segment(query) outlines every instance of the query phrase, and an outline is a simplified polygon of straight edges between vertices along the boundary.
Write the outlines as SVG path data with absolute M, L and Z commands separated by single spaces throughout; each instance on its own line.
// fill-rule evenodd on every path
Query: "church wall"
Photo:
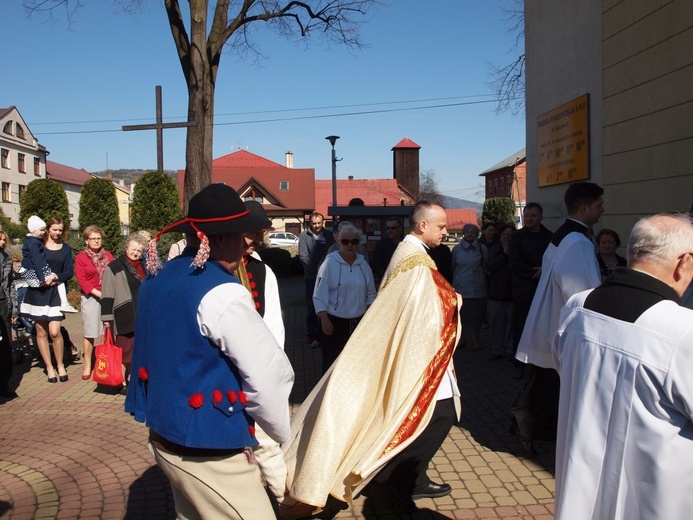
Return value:
M 605 188 L 609 194 L 610 212 L 629 230 L 637 219 L 648 214 L 689 209 L 693 200 L 693 24 L 693 9 L 689 0 L 631 0 L 606 6 L 603 14 L 604 156 Z
M 544 208 L 545 224 L 554 230 L 564 218 L 565 212 L 562 200 L 567 184 L 539 188 L 537 184 L 538 159 L 537 154 L 538 140 L 537 117 L 586 93 L 590 94 L 590 140 L 591 156 L 590 165 L 591 181 L 602 184 L 601 155 L 601 2 L 597 0 L 572 0 L 568 2 L 557 2 L 553 0 L 535 0 L 525 3 L 526 96 L 527 160 L 527 200 L 540 202 Z

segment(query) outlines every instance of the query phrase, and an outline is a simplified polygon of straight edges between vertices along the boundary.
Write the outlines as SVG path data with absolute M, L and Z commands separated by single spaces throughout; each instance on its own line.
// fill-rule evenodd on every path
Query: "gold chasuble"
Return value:
M 427 425 L 435 407 L 437 390 L 451 360 L 459 332 L 458 297 L 454 290 L 437 271 L 431 258 L 413 244 L 402 242 L 394 254 L 378 295 L 349 340 L 343 352 L 307 398 L 291 422 L 291 438 L 284 446 L 288 471 L 287 485 L 291 496 L 299 501 L 319 507 L 324 506 L 329 494 L 348 503 L 385 464 L 415 440 Z

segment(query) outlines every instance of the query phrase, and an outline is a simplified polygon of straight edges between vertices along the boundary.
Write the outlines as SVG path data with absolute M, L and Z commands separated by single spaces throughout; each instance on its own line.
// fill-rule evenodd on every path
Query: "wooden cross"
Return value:
M 150 130 L 155 129 L 157 132 L 157 167 L 158 171 L 163 173 L 163 130 L 170 128 L 179 128 L 195 126 L 195 122 L 163 123 L 162 116 L 162 93 L 161 86 L 156 86 L 156 124 L 132 125 L 122 126 L 122 131 L 127 131 Z

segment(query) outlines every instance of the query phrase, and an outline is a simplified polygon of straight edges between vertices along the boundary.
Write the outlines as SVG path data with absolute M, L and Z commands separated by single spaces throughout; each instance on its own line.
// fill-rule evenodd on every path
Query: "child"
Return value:
M 43 237 L 46 232 L 46 224 L 40 217 L 33 215 L 28 220 L 27 224 L 29 231 L 25 238 L 22 250 L 22 261 L 19 273 L 29 286 L 34 288 L 50 285 L 59 278 L 53 273 L 47 263 L 43 241 Z

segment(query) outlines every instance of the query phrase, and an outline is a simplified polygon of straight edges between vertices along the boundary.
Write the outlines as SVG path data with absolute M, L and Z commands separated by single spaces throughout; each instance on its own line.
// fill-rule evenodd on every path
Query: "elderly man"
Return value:
M 148 278 L 140 287 L 133 359 L 133 374 L 124 409 L 149 427 L 149 447 L 156 461 L 171 482 L 179 518 L 274 518 L 274 514 L 249 450 L 258 444 L 255 434 L 255 422 L 274 440 L 281 443 L 289 437 L 288 397 L 293 383 L 293 371 L 287 357 L 258 313 L 248 292 L 233 275 L 244 250 L 243 233 L 263 228 L 266 221 L 249 212 L 234 190 L 224 184 L 212 184 L 190 199 L 188 216 L 160 232 L 176 231 L 187 233 L 187 246 L 183 253 L 159 269 L 155 248 L 150 245 L 149 269 L 155 276 Z
M 298 246 L 299 258 L 304 268 L 305 294 L 307 306 L 306 313 L 306 326 L 307 338 L 313 348 L 320 346 L 319 339 L 320 335 L 319 324 L 312 299 L 318 271 L 329 249 L 335 242 L 332 232 L 324 228 L 324 218 L 322 214 L 315 212 L 310 215 L 310 228 L 300 233 Z
M 324 507 L 329 494 L 344 501 L 350 501 L 377 472 L 384 468 L 378 478 L 411 504 L 411 499 L 443 496 L 450 493 L 450 485 L 433 483 L 426 474 L 427 465 L 442 443 L 458 415 L 459 392 L 451 365 L 458 332 L 458 296 L 436 269 L 426 250 L 439 244 L 446 233 L 446 214 L 441 206 L 420 201 L 415 207 L 411 217 L 412 232 L 400 243 L 385 274 L 378 296 L 352 335 L 343 352 L 308 397 L 292 420 L 291 440 L 285 447 L 289 469 L 289 490 L 292 497 L 317 509 Z
M 627 246 L 628 268 L 618 268 L 601 287 L 574 295 L 562 311 L 559 328 L 553 343 L 553 358 L 561 379 L 561 388 L 556 466 L 556 519 L 602 518 L 631 520 L 659 518 L 671 520 L 688 520 L 693 510 L 693 380 L 693 311 L 681 306 L 679 298 L 693 279 L 693 225 L 686 216 L 657 215 L 640 220 L 633 229 Z

